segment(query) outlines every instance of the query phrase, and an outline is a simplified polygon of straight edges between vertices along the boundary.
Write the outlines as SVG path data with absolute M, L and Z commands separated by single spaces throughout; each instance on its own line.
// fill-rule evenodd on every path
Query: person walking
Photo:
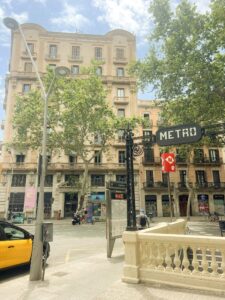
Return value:
M 146 214 L 145 213 L 144 209 L 142 209 L 141 208 L 140 213 L 141 214 L 137 215 L 137 225 L 139 230 L 146 229 L 144 228 L 149 227 L 150 223 L 149 224 L 149 220 Z

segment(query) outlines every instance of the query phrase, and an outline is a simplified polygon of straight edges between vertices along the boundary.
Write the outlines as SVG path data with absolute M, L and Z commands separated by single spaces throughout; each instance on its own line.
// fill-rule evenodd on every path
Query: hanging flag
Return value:
M 162 167 L 162 172 L 175 172 L 175 157 L 174 153 L 163 153 L 162 155 L 161 153 Z

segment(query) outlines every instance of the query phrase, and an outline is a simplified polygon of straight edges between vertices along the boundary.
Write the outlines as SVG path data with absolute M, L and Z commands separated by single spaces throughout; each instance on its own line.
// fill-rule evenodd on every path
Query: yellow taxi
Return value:
M 0 270 L 24 264 L 29 264 L 31 259 L 32 252 L 33 238 L 34 236 L 24 229 L 14 225 L 5 221 L 0 221 Z M 49 245 L 47 245 L 48 249 L 47 254 L 47 258 L 49 254 Z M 44 248 L 46 248 L 46 244 L 44 244 Z

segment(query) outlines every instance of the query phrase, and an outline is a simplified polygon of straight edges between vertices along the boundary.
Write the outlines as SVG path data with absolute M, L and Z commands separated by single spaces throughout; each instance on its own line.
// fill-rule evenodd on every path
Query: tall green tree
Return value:
M 187 0 L 181 0 L 174 11 L 171 5 L 171 1 L 167 0 L 153 0 L 149 8 L 149 12 L 153 21 L 153 27 L 149 34 L 150 50 L 145 60 L 134 62 L 129 71 L 138 77 L 139 82 L 139 86 L 143 89 L 150 84 L 155 92 L 157 98 L 161 99 L 160 106 L 162 110 L 163 126 L 194 123 L 204 126 L 223 121 L 225 117 L 225 89 L 224 85 L 225 71 L 224 65 L 225 59 L 225 2 L 222 0 L 211 0 L 210 11 L 202 14 L 197 11 L 196 6 L 192 4 Z M 197 144 L 181 146 L 180 150 L 187 159 L 187 186 L 189 190 L 189 195 L 187 211 L 187 216 L 189 216 L 190 210 L 190 203 L 194 193 L 193 187 L 189 186 L 189 169 L 192 158 L 193 149 Z M 209 143 L 208 139 L 202 139 L 201 145 Z
M 109 142 L 114 136 L 118 123 L 112 110 L 109 106 L 106 98 L 107 94 L 100 77 L 96 75 L 96 67 L 94 66 L 83 70 L 83 74 L 77 78 L 57 78 L 52 92 L 49 98 L 48 113 L 48 141 L 47 146 L 48 152 L 63 151 L 67 154 L 75 154 L 81 159 L 84 164 L 84 173 L 81 181 L 80 192 L 81 196 L 79 202 L 78 209 L 83 208 L 84 197 L 88 190 L 88 172 L 89 166 L 95 155 L 95 150 L 98 150 L 100 154 L 106 150 Z M 35 90 L 23 96 L 17 97 L 13 121 L 15 132 L 13 143 L 16 148 L 21 148 L 38 149 L 41 147 L 42 135 L 43 113 L 43 102 L 39 90 Z M 49 71 L 44 80 L 46 88 L 50 85 L 53 74 Z M 98 135 L 98 143 L 96 144 L 95 139 Z

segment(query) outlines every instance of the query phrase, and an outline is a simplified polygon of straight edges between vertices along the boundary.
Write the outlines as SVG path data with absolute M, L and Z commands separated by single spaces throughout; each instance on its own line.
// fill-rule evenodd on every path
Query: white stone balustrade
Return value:
M 122 280 L 126 282 L 135 283 L 143 282 L 168 284 L 174 286 L 186 287 L 200 289 L 215 291 L 225 291 L 225 238 L 220 237 L 185 235 L 186 221 L 182 220 L 178 220 L 170 224 L 164 223 L 152 228 L 140 231 L 131 232 L 125 231 L 123 235 L 123 239 L 125 246 L 125 262 Z

